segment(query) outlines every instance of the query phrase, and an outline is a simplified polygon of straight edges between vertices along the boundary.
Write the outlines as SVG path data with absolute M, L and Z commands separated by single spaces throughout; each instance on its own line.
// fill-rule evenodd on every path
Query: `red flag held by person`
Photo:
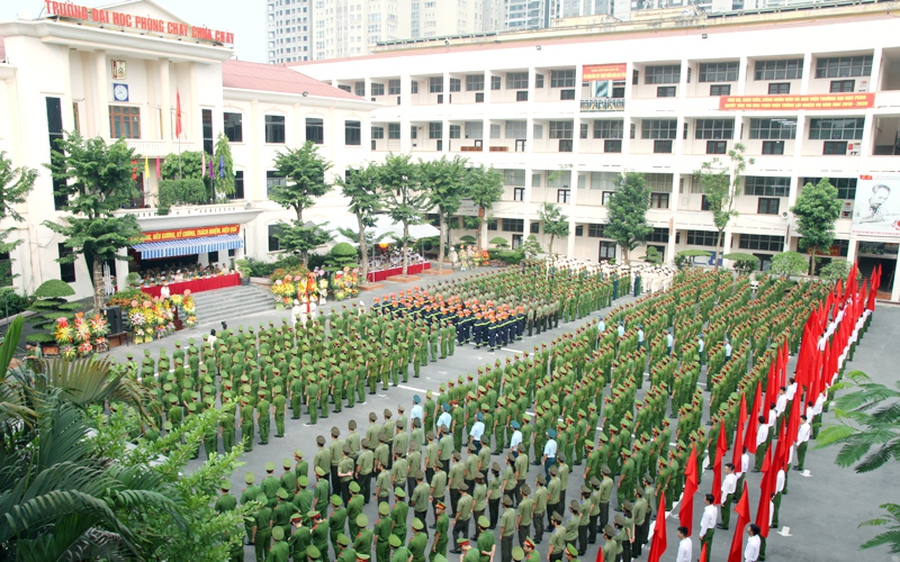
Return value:
M 774 489 L 776 471 L 770 470 L 766 470 L 760 485 L 761 492 L 756 520 L 756 524 L 760 527 L 760 535 L 766 539 L 769 533 L 770 507 L 770 499 Z
M 175 131 L 176 137 L 180 137 L 182 133 L 182 115 L 180 97 L 180 92 L 176 87 L 176 110 Z
M 746 481 L 745 481 L 741 498 L 735 508 L 738 518 L 738 523 L 735 530 L 728 558 L 728 562 L 741 562 L 744 530 L 750 519 L 750 515 L 748 489 Z
M 708 562 L 707 544 L 703 543 L 705 544 L 702 544 L 701 552 L 699 560 L 699 562 Z
M 722 500 L 721 494 L 722 468 L 723 459 L 728 450 L 727 441 L 725 433 L 724 419 L 720 423 L 716 453 L 713 467 L 714 475 L 711 492 L 715 499 L 714 503 L 717 505 L 721 504 Z
M 738 471 L 740 471 L 741 465 L 741 458 L 743 451 L 744 443 L 743 434 L 742 432 L 747 420 L 747 409 L 745 397 L 742 393 L 741 397 L 740 410 L 738 423 L 735 430 L 734 447 L 732 462 Z
M 698 488 L 699 480 L 696 459 L 696 444 L 693 444 L 687 463 L 684 488 L 679 515 L 679 519 L 680 525 L 687 528 L 689 537 L 692 533 L 693 509 L 693 498 Z
M 757 449 L 756 439 L 756 435 L 758 427 L 758 417 L 760 414 L 760 410 L 762 398 L 761 391 L 761 385 L 758 380 L 754 401 L 749 417 L 748 425 L 745 436 L 745 446 L 750 454 L 755 454 Z
M 657 514 L 657 518 L 654 527 L 650 551 L 648 558 L 648 562 L 659 562 L 667 547 L 666 531 L 665 522 L 666 518 L 665 509 L 666 505 L 665 500 L 665 493 L 661 491 Z

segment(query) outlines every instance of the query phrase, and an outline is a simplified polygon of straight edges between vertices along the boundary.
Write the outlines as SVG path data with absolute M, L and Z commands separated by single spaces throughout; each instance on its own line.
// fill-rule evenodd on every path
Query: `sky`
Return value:
M 265 0 L 153 0 L 156 4 L 178 16 L 187 23 L 224 31 L 229 31 L 235 34 L 235 52 L 240 60 L 266 63 Z M 41 11 L 44 6 L 43 0 L 0 0 L 0 21 L 16 19 L 25 11 L 31 12 L 29 18 L 42 17 Z M 89 7 L 105 7 L 115 3 L 114 0 L 74 0 L 73 4 Z

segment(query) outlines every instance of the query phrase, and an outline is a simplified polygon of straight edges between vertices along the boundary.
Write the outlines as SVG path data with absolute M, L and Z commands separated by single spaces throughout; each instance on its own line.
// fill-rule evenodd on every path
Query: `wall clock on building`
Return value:
M 127 84 L 114 84 L 113 93 L 116 101 L 125 102 L 129 101 L 129 89 Z

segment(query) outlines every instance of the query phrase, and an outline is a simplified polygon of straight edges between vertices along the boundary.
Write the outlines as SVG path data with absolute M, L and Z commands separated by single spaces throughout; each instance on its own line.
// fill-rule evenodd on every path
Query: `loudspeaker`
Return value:
M 118 306 L 112 306 L 103 309 L 103 314 L 107 320 L 110 334 L 118 334 L 125 331 L 122 314 L 122 309 Z

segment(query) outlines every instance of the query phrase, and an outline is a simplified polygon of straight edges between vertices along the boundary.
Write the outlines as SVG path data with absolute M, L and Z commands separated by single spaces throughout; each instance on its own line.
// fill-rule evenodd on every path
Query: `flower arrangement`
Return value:
M 109 330 L 107 321 L 101 314 L 96 314 L 89 318 L 85 318 L 84 313 L 78 312 L 71 323 L 64 317 L 57 319 L 54 335 L 60 347 L 60 353 L 65 357 L 70 359 L 79 356 L 85 356 L 108 349 L 108 341 L 106 336 Z
M 116 294 L 109 300 L 109 304 L 122 307 L 125 319 L 133 335 L 133 339 L 136 344 L 147 343 L 167 336 L 174 332 L 176 328 L 174 322 L 176 310 L 182 310 L 184 319 L 184 325 L 191 327 L 197 324 L 196 305 L 189 289 L 182 294 L 173 295 L 168 298 L 152 297 L 137 290 L 127 290 Z
M 359 294 L 359 270 L 355 268 L 351 270 L 349 266 L 345 266 L 342 271 L 336 271 L 332 280 L 332 292 L 336 300 L 343 300 L 347 298 L 353 298 Z

